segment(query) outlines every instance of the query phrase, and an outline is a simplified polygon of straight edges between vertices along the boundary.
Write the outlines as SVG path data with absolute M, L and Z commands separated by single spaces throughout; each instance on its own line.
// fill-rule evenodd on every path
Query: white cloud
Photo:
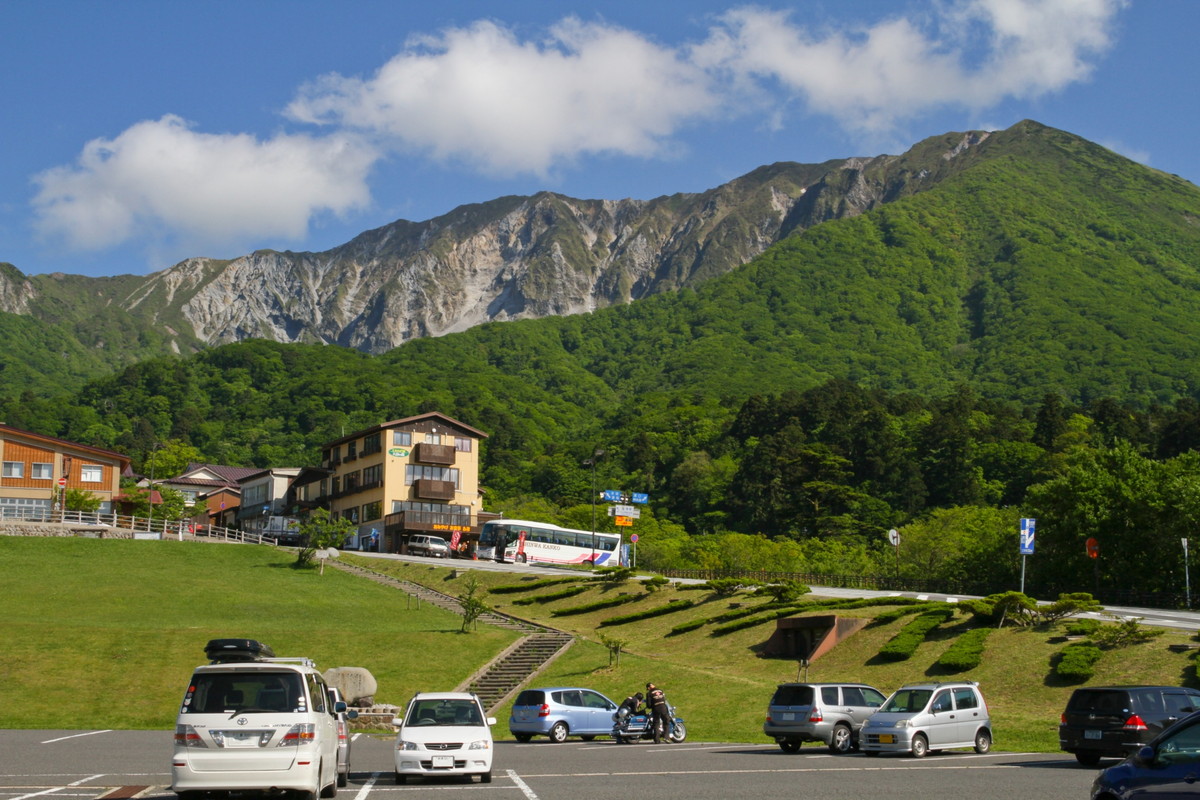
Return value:
M 413 40 L 369 80 L 330 75 L 304 88 L 288 108 L 289 115 L 300 121 L 332 123 L 370 131 L 392 139 L 396 147 L 427 153 L 439 159 L 462 161 L 493 175 L 524 173 L 543 175 L 585 153 L 617 153 L 642 157 L 660 155 L 669 137 L 687 121 L 710 113 L 720 104 L 703 71 L 673 51 L 629 30 L 569 18 L 552 27 L 542 42 L 519 41 L 512 31 L 488 21 Z
M 366 175 L 377 157 L 373 150 L 347 135 L 324 138 L 281 135 L 263 142 L 248 134 L 219 135 L 196 133 L 179 117 L 168 115 L 158 120 L 136 123 L 113 139 L 97 139 L 87 143 L 76 164 L 47 170 L 33 178 L 39 189 L 34 201 L 40 232 L 84 250 L 109 248 L 135 237 L 152 239 L 164 237 L 214 245 L 272 236 L 301 241 L 314 214 L 324 211 L 343 213 L 369 203 Z
M 964 0 L 935 6 L 934 12 L 923 18 L 889 18 L 870 27 L 816 34 L 792 23 L 790 14 L 746 6 L 726 13 L 708 39 L 693 49 L 693 60 L 714 73 L 724 72 L 732 84 L 776 85 L 807 102 L 808 111 L 833 116 L 848 132 L 885 134 L 898 123 L 940 107 L 959 106 L 979 112 L 1006 98 L 1034 98 L 1087 78 L 1092 68 L 1089 60 L 1109 47 L 1109 27 L 1125 0 Z

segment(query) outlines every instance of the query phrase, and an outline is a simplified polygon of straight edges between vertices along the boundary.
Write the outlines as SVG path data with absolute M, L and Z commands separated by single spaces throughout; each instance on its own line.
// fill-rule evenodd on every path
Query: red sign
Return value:
M 1089 537 L 1085 542 L 1088 556 L 1092 558 L 1097 558 L 1099 553 L 1099 547 L 1097 539 L 1093 537 Z
M 65 476 L 58 479 L 58 486 L 61 488 L 65 488 L 67 484 L 67 479 Z

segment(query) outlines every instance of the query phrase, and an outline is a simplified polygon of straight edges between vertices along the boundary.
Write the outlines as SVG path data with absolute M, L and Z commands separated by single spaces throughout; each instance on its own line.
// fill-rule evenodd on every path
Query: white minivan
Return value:
M 172 764 L 172 789 L 183 800 L 197 800 L 202 792 L 221 791 L 297 792 L 302 800 L 335 797 L 338 785 L 338 747 L 337 712 L 346 710 L 345 703 L 331 701 L 329 691 L 318 669 L 306 658 L 275 658 L 271 648 L 253 639 L 213 639 L 204 650 L 212 663 L 194 669 L 177 716 Z
M 860 748 L 867 756 L 876 756 L 882 753 L 908 753 L 917 758 L 946 749 L 971 748 L 982 755 L 990 750 L 993 737 L 988 709 L 977 683 L 973 681 L 912 684 L 900 688 L 864 723 L 860 733 Z

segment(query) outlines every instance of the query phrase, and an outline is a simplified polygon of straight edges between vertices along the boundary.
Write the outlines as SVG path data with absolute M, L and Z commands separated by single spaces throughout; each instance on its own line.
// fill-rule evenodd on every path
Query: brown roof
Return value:
M 440 420 L 449 426 L 453 426 L 480 439 L 488 438 L 487 434 L 473 427 L 439 412 L 428 412 L 422 414 L 390 421 L 354 432 L 323 444 L 323 447 L 330 447 L 359 438 L 370 433 L 399 427 L 430 419 Z

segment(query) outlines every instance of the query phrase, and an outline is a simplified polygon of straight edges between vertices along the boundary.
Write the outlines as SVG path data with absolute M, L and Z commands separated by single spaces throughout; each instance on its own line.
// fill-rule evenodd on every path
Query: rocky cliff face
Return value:
M 988 137 L 987 134 L 950 134 L 923 142 L 906 155 L 847 159 L 816 165 L 785 163 L 766 166 L 711 191 L 641 200 L 579 200 L 551 193 L 499 199 L 458 209 L 423 223 L 400 221 L 366 233 L 322 254 L 261 251 L 230 261 L 193 258 L 112 292 L 78 292 L 81 305 L 100 295 L 134 317 L 178 337 L 173 349 L 227 343 L 255 337 L 285 342 L 325 342 L 379 354 L 411 339 L 457 332 L 485 322 L 581 313 L 692 285 L 739 267 L 788 234 L 828 220 L 858 214 L 877 205 L 932 185 L 940 173 Z M 0 310 L 37 316 L 37 286 L 13 268 L 0 271 Z

